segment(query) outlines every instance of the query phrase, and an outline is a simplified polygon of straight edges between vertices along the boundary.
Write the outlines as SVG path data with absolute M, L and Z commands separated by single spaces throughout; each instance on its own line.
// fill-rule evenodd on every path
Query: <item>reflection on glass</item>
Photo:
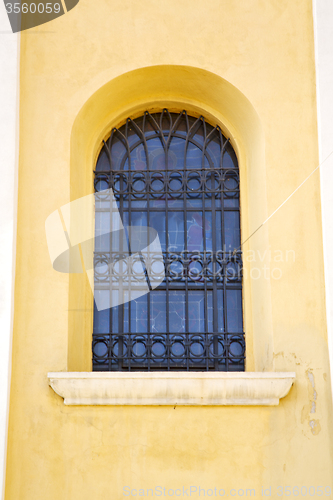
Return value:
M 127 138 L 130 148 L 136 143 L 137 143 L 141 140 L 140 139 L 135 130 L 134 127 L 128 126 L 127 131 Z M 133 170 L 133 165 L 132 168 Z
M 174 136 L 171 140 L 169 149 L 168 150 L 168 170 L 177 169 L 182 171 L 184 167 L 185 149 L 185 140 Z
M 150 300 L 150 315 L 151 333 L 166 333 L 166 291 L 154 291 L 149 294 Z
M 187 249 L 190 251 L 203 251 L 203 225 L 205 224 L 206 231 L 211 231 L 211 225 L 209 221 L 203 221 L 203 212 L 187 212 Z
M 165 170 L 165 154 L 162 142 L 160 138 L 157 137 L 147 140 L 148 157 L 149 165 L 149 170 Z
M 168 212 L 168 250 L 174 252 L 181 252 L 184 248 L 184 212 Z
M 185 291 L 181 290 L 177 291 L 170 291 L 169 296 L 169 331 L 172 333 L 180 333 L 185 332 Z
M 183 198 L 173 198 L 172 196 L 168 196 L 168 208 L 171 209 L 179 208 L 183 208 L 184 204 Z
M 143 296 L 138 298 L 130 302 L 131 308 L 131 333 L 147 333 L 148 329 L 148 295 Z
M 189 333 L 201 333 L 205 331 L 205 319 L 204 296 L 204 291 L 188 291 L 188 317 Z

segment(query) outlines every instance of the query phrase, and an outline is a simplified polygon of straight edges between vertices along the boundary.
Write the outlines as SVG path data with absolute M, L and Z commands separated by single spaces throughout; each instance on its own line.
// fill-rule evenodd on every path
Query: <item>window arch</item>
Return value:
M 173 113 L 166 109 L 158 113 L 145 112 L 143 116 L 133 120 L 129 118 L 122 127 L 112 129 L 110 137 L 104 142 L 97 161 L 95 173 L 95 192 L 112 189 L 124 228 L 131 226 L 147 226 L 156 230 L 159 236 L 164 260 L 165 277 L 159 287 L 136 299 L 118 306 L 94 312 L 93 353 L 93 368 L 98 371 L 131 370 L 203 370 L 244 371 L 245 349 L 242 314 L 242 260 L 240 244 L 239 174 L 237 159 L 234 150 L 218 126 L 211 126 L 202 116 L 195 118 L 185 112 Z M 116 258 L 109 238 L 100 240 L 95 250 L 95 292 L 111 290 L 110 263 Z M 96 228 L 110 225 L 108 210 L 96 206 Z

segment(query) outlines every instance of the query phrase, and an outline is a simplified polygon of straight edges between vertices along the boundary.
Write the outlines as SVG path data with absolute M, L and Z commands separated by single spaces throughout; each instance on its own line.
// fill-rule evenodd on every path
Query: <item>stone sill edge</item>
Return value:
M 175 373 L 161 372 L 138 372 L 132 373 L 112 372 L 49 372 L 48 377 L 49 384 L 56 393 L 63 398 L 66 405 L 167 405 L 174 406 L 178 405 L 205 406 L 209 405 L 220 406 L 230 405 L 273 406 L 279 404 L 279 400 L 288 394 L 297 376 L 294 372 L 221 372 L 208 373 L 204 372 L 179 372 Z

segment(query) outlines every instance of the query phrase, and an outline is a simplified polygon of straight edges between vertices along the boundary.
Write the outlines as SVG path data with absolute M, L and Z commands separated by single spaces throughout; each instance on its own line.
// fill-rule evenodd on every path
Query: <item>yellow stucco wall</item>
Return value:
M 52 270 L 47 248 L 44 225 L 49 214 L 69 201 L 92 192 L 92 172 L 100 143 L 112 126 L 119 126 L 127 116 L 165 107 L 204 115 L 228 134 L 240 160 L 243 239 L 253 232 L 313 170 L 318 163 L 312 8 L 311 0 L 251 1 L 145 1 L 82 0 L 71 12 L 50 23 L 22 33 L 20 99 L 20 146 L 17 255 L 12 373 L 6 490 L 6 500 L 56 500 L 123 499 L 123 487 L 152 488 L 159 485 L 175 489 L 195 485 L 204 488 L 255 488 L 259 497 L 262 487 L 272 487 L 272 498 L 277 498 L 276 486 L 332 486 L 332 427 L 325 312 L 319 179 L 318 171 L 245 245 L 244 315 L 247 340 L 247 370 L 267 370 L 296 371 L 297 380 L 289 395 L 274 407 L 67 407 L 47 384 L 47 371 L 91 370 L 90 348 L 92 296 L 85 276 L 60 274 Z M 265 265 L 281 270 L 281 279 L 265 278 Z M 261 279 L 249 279 L 253 267 L 261 271 Z M 255 253 L 255 263 L 248 260 L 250 250 Z

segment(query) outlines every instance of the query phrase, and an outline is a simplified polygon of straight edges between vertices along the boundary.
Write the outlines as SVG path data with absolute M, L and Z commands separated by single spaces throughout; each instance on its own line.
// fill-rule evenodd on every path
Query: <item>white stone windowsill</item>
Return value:
M 197 406 L 210 405 L 278 405 L 280 399 L 288 394 L 295 379 L 295 372 L 177 372 L 50 372 L 48 376 L 49 384 L 56 393 L 63 398 L 66 405 L 191 405 Z

